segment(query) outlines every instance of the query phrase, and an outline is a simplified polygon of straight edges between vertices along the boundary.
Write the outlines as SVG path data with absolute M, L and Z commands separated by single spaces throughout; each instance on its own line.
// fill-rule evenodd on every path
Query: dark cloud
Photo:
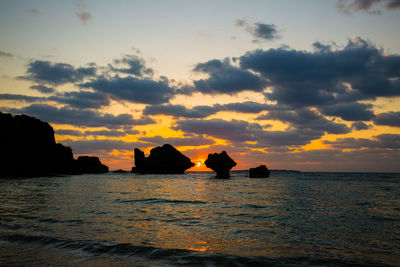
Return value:
M 229 111 L 243 113 L 256 114 L 266 110 L 277 109 L 277 107 L 273 107 L 267 104 L 263 104 L 255 102 L 248 101 L 246 102 L 231 103 L 220 105 L 222 104 L 218 104 L 211 106 L 196 106 L 192 108 L 187 108 L 182 105 L 174 105 L 170 104 L 160 105 L 149 105 L 143 110 L 143 114 L 148 115 L 167 115 L 176 117 L 193 118 L 205 118 L 214 114 L 220 111 Z
M 13 54 L 8 52 L 0 51 L 0 58 L 4 57 L 5 58 L 9 58 L 13 57 Z
M 266 97 L 270 100 L 276 100 L 278 104 L 290 106 L 294 108 L 309 106 L 322 106 L 335 104 L 341 102 L 352 102 L 362 99 L 374 99 L 379 96 L 391 97 L 400 95 L 400 82 L 398 78 L 400 74 L 400 55 L 383 55 L 383 51 L 361 38 L 354 38 L 342 49 L 331 50 L 327 47 L 321 51 L 310 52 L 294 50 L 284 48 L 264 50 L 257 50 L 247 53 L 239 59 L 241 68 L 250 70 L 260 73 L 269 83 L 270 92 L 266 93 Z M 363 117 L 368 117 L 368 112 L 364 111 Z
M 124 131 L 110 130 L 87 131 L 74 130 L 64 129 L 58 129 L 57 131 L 56 129 L 56 134 L 60 135 L 79 136 L 77 137 L 86 136 L 96 136 L 115 137 L 123 137 L 127 135 L 128 133 Z M 130 133 L 128 134 L 137 134 L 140 132 L 136 130 L 132 130 L 128 132 Z
M 209 106 L 197 106 L 190 109 L 182 105 L 175 105 L 168 104 L 164 105 L 152 105 L 146 106 L 142 113 L 145 115 L 160 115 L 160 114 L 172 116 L 176 117 L 195 118 L 204 118 L 209 116 L 215 113 L 215 111 L 213 107 Z
M 256 123 L 250 123 L 246 121 L 233 120 L 227 121 L 219 119 L 203 120 L 198 120 L 190 119 L 177 121 L 173 128 L 187 133 L 202 134 L 230 141 L 236 145 L 234 146 L 243 146 L 257 148 L 263 148 L 271 146 L 295 146 L 304 145 L 315 139 L 319 139 L 323 135 L 323 131 L 318 131 L 307 129 L 288 129 L 284 131 L 269 131 L 265 130 L 266 127 Z M 255 144 L 243 143 L 248 141 L 252 142 L 256 142 Z
M 37 60 L 29 63 L 27 70 L 27 75 L 17 78 L 31 80 L 41 84 L 43 83 L 47 84 L 58 85 L 66 83 L 72 83 L 82 81 L 86 77 L 91 77 L 95 76 L 97 68 L 94 66 L 75 68 L 72 65 L 64 63 L 52 63 L 48 61 Z
M 44 101 L 47 99 L 43 97 L 37 97 L 24 95 L 16 94 L 0 94 L 0 99 L 5 100 L 14 100 L 28 102 L 30 103 L 35 102 L 39 102 Z
M 55 131 L 55 134 L 60 135 L 79 136 L 83 136 L 84 134 L 84 132 L 79 130 L 63 129 L 59 129 Z
M 174 146 L 197 146 L 212 145 L 216 142 L 212 140 L 213 139 L 203 137 L 203 136 L 179 137 L 172 137 L 166 138 L 159 136 L 156 136 L 152 137 L 140 137 L 139 140 L 144 142 L 147 143 L 151 143 L 151 145 L 158 146 L 165 144 L 170 144 Z
M 339 138 L 334 141 L 323 141 L 323 143 L 331 145 L 336 148 L 347 149 L 375 148 L 394 149 L 400 149 L 400 134 L 382 134 L 369 139 L 365 138 Z
M 272 146 L 302 146 L 308 144 L 313 140 L 319 139 L 323 136 L 324 132 L 319 130 L 290 128 L 283 131 L 264 131 L 256 134 L 256 139 L 258 143 L 254 145 L 249 145 L 250 147 L 259 148 L 269 148 Z
M 390 111 L 392 112 L 382 113 L 377 115 L 374 120 L 374 124 L 377 125 L 382 125 L 396 127 L 400 127 L 400 112 L 396 112 Z
M 366 124 L 363 122 L 357 121 L 359 122 L 356 122 L 352 123 L 352 128 L 356 129 L 357 130 L 365 130 L 371 128 L 371 126 Z
M 82 109 L 98 109 L 102 107 L 110 105 L 110 99 L 108 95 L 101 92 L 79 91 L 75 92 L 69 92 L 61 93 L 50 97 L 47 99 L 60 103 L 69 105 L 70 107 Z
M 254 31 L 253 35 L 257 38 L 259 39 L 270 40 L 278 38 L 278 32 L 276 28 L 276 25 L 272 24 L 256 23 L 254 25 Z
M 167 103 L 173 97 L 174 89 L 170 87 L 167 79 L 163 77 L 158 82 L 147 78 L 124 77 L 115 76 L 111 78 L 99 77 L 89 82 L 84 83 L 80 85 L 83 88 L 91 88 L 96 91 L 110 94 L 114 98 L 120 100 L 124 100 L 137 103 L 150 104 L 158 104 Z
M 103 139 L 83 140 L 78 140 L 76 141 L 68 139 L 67 140 L 63 140 L 63 144 L 68 146 L 72 148 L 74 154 L 94 154 L 98 155 L 98 153 L 105 152 L 110 152 L 114 150 L 118 150 L 133 151 L 134 148 L 143 146 L 143 143 L 137 142 L 128 142 L 120 140 Z
M 242 27 L 246 29 L 246 31 L 250 33 L 254 38 L 257 38 L 253 41 L 267 40 L 271 40 L 279 38 L 278 31 L 276 25 L 272 24 L 267 24 L 259 22 L 255 23 L 251 25 L 244 20 L 235 20 L 235 25 L 238 27 Z
M 34 104 L 20 109 L 8 109 L 9 112 L 16 114 L 21 114 L 21 113 L 33 116 L 50 123 L 61 124 L 67 124 L 82 127 L 105 127 L 111 129 L 120 128 L 127 125 L 141 125 L 155 123 L 149 118 L 134 119 L 130 114 L 121 114 L 116 116 L 111 114 L 104 114 L 90 110 L 80 110 L 68 108 L 59 108 L 49 105 Z
M 264 111 L 279 108 L 277 107 L 266 104 L 259 103 L 255 102 L 248 101 L 244 102 L 241 102 L 224 104 L 222 105 L 218 104 L 213 107 L 219 111 L 230 111 L 243 113 L 256 114 L 261 112 Z
M 228 58 L 222 61 L 215 59 L 204 63 L 199 63 L 194 67 L 194 71 L 201 73 L 208 74 L 209 78 L 194 81 L 194 84 L 197 90 L 203 93 L 210 94 L 233 94 L 247 90 L 259 92 L 262 92 L 267 83 L 266 81 L 255 74 L 251 72 L 232 65 Z
M 338 0 L 336 4 L 337 8 L 342 12 L 346 13 L 350 13 L 360 11 L 366 12 L 370 14 L 380 14 L 381 12 L 381 8 L 385 8 L 389 10 L 399 9 L 400 7 L 400 0 Z
M 34 85 L 30 86 L 31 89 L 36 90 L 42 93 L 46 94 L 50 94 L 55 92 L 55 89 L 51 87 L 49 87 L 42 85 Z
M 98 136 L 115 137 L 123 137 L 127 135 L 123 131 L 109 130 L 99 130 L 97 131 L 85 131 L 84 134 L 86 136 Z M 139 133 L 139 131 L 136 131 L 136 133 Z
M 92 18 L 92 14 L 89 12 L 77 12 L 76 15 L 79 20 L 84 24 L 85 24 Z
M 189 120 L 183 120 L 177 121 L 174 127 L 175 130 L 180 130 L 187 133 L 192 133 L 201 135 L 204 134 L 218 138 L 236 142 L 255 141 L 256 139 L 254 133 L 262 131 L 262 126 L 258 124 L 254 123 L 249 123 L 245 121 L 236 120 L 228 121 L 223 120 L 219 119 L 203 120 L 187 119 Z
M 370 104 L 365 104 L 359 103 L 353 102 L 355 103 L 341 103 L 324 107 L 321 108 L 322 112 L 326 115 L 339 117 L 347 121 L 369 121 L 374 118 L 374 114 L 372 110 L 371 111 L 372 105 Z
M 326 119 L 325 117 L 315 111 L 308 109 L 301 109 L 295 111 L 275 110 L 271 110 L 265 115 L 260 116 L 256 119 L 263 120 L 277 120 L 288 123 L 297 129 L 305 129 L 312 130 L 316 131 L 316 136 L 320 135 L 324 132 L 332 134 L 341 134 L 348 133 L 352 130 L 344 124 L 336 123 L 334 121 Z
M 116 64 L 121 64 L 129 66 L 126 68 L 117 68 L 112 66 L 111 69 L 114 71 L 135 75 L 141 77 L 144 75 L 153 75 L 154 71 L 150 68 L 147 68 L 144 60 L 135 55 L 127 55 L 120 59 L 114 60 L 115 65 Z

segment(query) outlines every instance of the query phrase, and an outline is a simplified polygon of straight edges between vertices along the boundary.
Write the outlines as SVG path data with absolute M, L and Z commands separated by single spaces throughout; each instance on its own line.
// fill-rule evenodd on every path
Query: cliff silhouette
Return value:
M 52 127 L 47 123 L 33 117 L 25 115 L 19 115 L 13 116 L 10 114 L 0 112 L 0 145 L 1 149 L 0 158 L 0 177 L 26 177 L 45 176 L 63 174 L 75 174 L 108 172 L 108 167 L 102 164 L 97 157 L 86 157 L 75 160 L 71 148 L 55 142 L 54 131 Z
M 185 170 L 186 170 L 194 166 L 190 159 L 184 155 L 171 145 L 169 144 L 164 144 L 163 146 L 154 148 L 150 151 L 150 155 L 147 157 L 145 157 L 144 152 L 137 148 L 134 149 L 135 167 L 132 168 L 132 172 L 136 173 L 147 174 L 183 174 Z

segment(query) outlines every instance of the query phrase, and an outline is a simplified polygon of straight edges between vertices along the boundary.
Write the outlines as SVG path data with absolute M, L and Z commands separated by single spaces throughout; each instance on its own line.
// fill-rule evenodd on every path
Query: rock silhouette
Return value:
M 52 127 L 47 123 L 33 117 L 22 115 L 13 115 L 0 112 L 0 145 L 1 149 L 0 156 L 0 177 L 27 177 L 44 176 L 62 174 L 73 174 L 86 173 L 80 170 L 86 169 L 76 166 L 83 166 L 83 162 L 77 163 L 73 156 L 71 148 L 55 142 L 54 131 Z
M 98 173 L 107 173 L 109 170 L 107 166 L 102 164 L 99 159 L 98 157 L 84 156 L 79 156 L 77 160 L 76 161 L 76 166 L 77 170 L 81 173 L 91 173 L 95 174 Z
M 226 152 L 222 151 L 220 154 L 216 153 L 212 154 L 209 154 L 207 160 L 204 162 L 206 166 L 216 172 L 216 177 L 219 178 L 229 178 L 230 176 L 230 172 L 229 174 L 230 169 L 236 166 L 236 162 L 230 158 Z
M 270 172 L 266 166 L 265 165 L 261 165 L 255 168 L 250 168 L 249 173 L 249 177 L 252 178 L 265 178 L 269 177 L 270 173 Z
M 132 172 L 144 174 L 183 174 L 185 170 L 186 170 L 194 166 L 190 159 L 184 155 L 172 146 L 173 145 L 165 144 L 163 146 L 154 148 L 150 151 L 150 155 L 146 158 L 143 151 L 137 148 L 134 149 L 135 167 L 132 168 Z

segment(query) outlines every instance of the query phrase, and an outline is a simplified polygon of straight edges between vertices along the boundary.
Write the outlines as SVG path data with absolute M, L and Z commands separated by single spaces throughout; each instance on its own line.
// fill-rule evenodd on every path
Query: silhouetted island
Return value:
M 47 123 L 33 117 L 22 115 L 13 116 L 10 114 L 0 112 L 0 145 L 1 149 L 0 158 L 0 177 L 28 177 L 43 176 L 63 174 L 72 174 L 93 173 L 108 172 L 108 167 L 102 164 L 97 157 L 80 157 L 75 161 L 71 148 L 55 142 L 54 131 L 52 127 Z
M 76 161 L 76 166 L 77 170 L 81 173 L 94 173 L 92 174 L 99 173 L 105 173 L 109 171 L 108 167 L 100 162 L 99 158 L 97 157 L 83 156 L 79 156 L 77 160 Z
M 220 154 L 216 153 L 212 154 L 208 154 L 208 159 L 204 162 L 207 167 L 211 169 L 217 173 L 216 176 L 218 178 L 229 178 L 230 176 L 229 170 L 236 166 L 236 162 L 230 158 L 226 152 L 222 151 Z
M 131 168 L 133 173 L 150 174 L 183 174 L 185 170 L 186 170 L 194 166 L 190 159 L 184 155 L 172 146 L 173 145 L 165 144 L 163 146 L 154 148 L 150 151 L 150 155 L 146 158 L 143 151 L 137 148 L 134 149 L 134 153 L 135 167 Z
M 250 168 L 249 173 L 249 177 L 252 178 L 265 178 L 269 177 L 270 173 L 270 172 L 266 166 L 265 165 L 261 165 L 255 168 Z

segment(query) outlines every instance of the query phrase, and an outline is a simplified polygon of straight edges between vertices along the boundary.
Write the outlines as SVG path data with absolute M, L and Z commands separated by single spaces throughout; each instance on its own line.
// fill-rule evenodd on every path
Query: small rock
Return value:
M 270 173 L 270 172 L 266 166 L 265 165 L 261 165 L 255 168 L 250 168 L 249 173 L 249 177 L 252 178 L 265 178 L 269 177 Z

